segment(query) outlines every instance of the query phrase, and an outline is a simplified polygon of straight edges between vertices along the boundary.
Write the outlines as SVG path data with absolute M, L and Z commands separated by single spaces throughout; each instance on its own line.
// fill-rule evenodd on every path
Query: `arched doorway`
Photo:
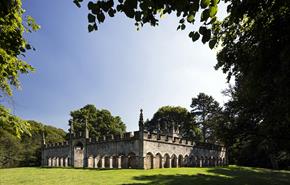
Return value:
M 118 168 L 118 157 L 117 156 L 113 156 L 112 159 L 112 167 L 114 168 Z
M 185 155 L 184 160 L 183 166 L 184 165 L 186 167 L 188 167 L 188 163 L 189 159 L 188 155 Z
M 109 156 L 105 156 L 104 160 L 105 158 L 105 166 L 104 164 L 105 168 L 110 168 L 110 157 Z
M 121 168 L 125 169 L 128 168 L 128 158 L 126 156 L 122 155 L 121 158 Z
M 129 152 L 128 159 L 128 168 L 136 168 L 136 157 L 135 153 L 131 152 L 130 154 Z
M 145 169 L 153 169 L 154 166 L 152 165 L 154 165 L 153 162 L 154 157 L 152 153 L 148 152 L 150 153 L 147 153 L 145 159 L 146 157 Z
M 164 168 L 169 168 L 170 166 L 170 156 L 167 154 L 165 154 L 164 157 Z
M 171 158 L 171 166 L 172 168 L 176 168 L 177 166 L 177 157 L 174 153 Z
M 155 157 L 155 168 L 162 168 L 162 155 L 159 153 L 157 153 Z
M 82 167 L 80 168 L 84 167 L 84 157 L 83 144 L 80 142 L 78 142 L 74 147 L 74 167 Z
M 178 167 L 183 167 L 183 156 L 181 155 L 179 155 L 178 160 Z

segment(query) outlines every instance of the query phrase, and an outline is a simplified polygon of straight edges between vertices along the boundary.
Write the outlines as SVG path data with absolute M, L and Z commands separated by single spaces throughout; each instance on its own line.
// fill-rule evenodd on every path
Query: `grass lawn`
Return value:
M 137 184 L 162 184 L 171 185 L 176 184 L 185 185 L 189 184 L 194 185 L 286 185 L 290 185 L 290 171 L 276 171 L 267 169 L 229 166 L 230 167 L 204 168 L 176 168 L 168 169 L 140 170 L 129 169 L 115 170 L 82 169 L 46 168 L 20 168 L 0 169 L 0 184 L 3 185 L 80 185 L 95 185 L 102 184 L 107 185 L 124 184 L 128 185 Z

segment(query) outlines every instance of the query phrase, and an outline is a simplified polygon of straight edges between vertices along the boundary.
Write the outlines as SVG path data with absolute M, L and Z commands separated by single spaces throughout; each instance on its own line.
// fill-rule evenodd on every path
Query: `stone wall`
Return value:
M 196 145 L 193 141 L 182 138 L 174 137 L 153 133 L 141 132 L 137 131 L 133 133 L 129 132 L 122 135 L 111 135 L 96 139 L 88 138 L 83 138 L 82 135 L 76 136 L 76 135 L 68 142 L 45 145 L 43 148 L 42 158 L 43 156 L 43 165 L 52 167 L 65 166 L 97 168 L 140 168 L 145 169 L 179 167 L 188 167 L 219 166 L 227 164 L 225 147 L 209 144 L 200 144 Z

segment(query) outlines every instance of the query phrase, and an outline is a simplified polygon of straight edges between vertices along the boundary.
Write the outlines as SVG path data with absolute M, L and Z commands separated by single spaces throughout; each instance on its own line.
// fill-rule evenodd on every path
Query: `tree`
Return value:
M 26 134 L 28 133 L 23 133 L 21 138 L 16 137 L 15 134 L 11 134 L 10 127 L 0 128 L 0 168 L 3 167 L 30 166 L 40 166 L 41 162 L 41 151 L 43 132 L 47 143 L 64 142 L 66 134 L 62 129 L 60 129 L 34 121 L 26 121 L 30 124 L 31 130 L 31 135 Z M 8 130 L 5 129 L 8 128 Z
M 4 94 L 12 95 L 11 85 L 12 85 L 18 88 L 20 87 L 20 83 L 18 79 L 20 73 L 27 73 L 34 70 L 34 68 L 23 60 L 22 61 L 21 56 L 24 56 L 26 50 L 34 49 L 26 40 L 24 37 L 24 32 L 30 32 L 38 30 L 41 27 L 35 23 L 34 19 L 30 16 L 26 16 L 24 19 L 22 18 L 24 10 L 22 8 L 22 4 L 21 0 L 7 0 L 0 2 L 0 63 L 0 91 Z
M 166 134 L 170 133 L 171 130 L 174 130 L 174 132 L 179 131 L 180 136 L 198 140 L 199 138 L 199 131 L 195 125 L 195 120 L 193 116 L 188 112 L 186 108 L 181 107 L 177 106 L 176 107 L 172 106 L 164 106 L 160 108 L 159 108 L 157 112 L 154 114 L 152 119 L 145 122 L 145 129 L 146 129 L 151 132 L 160 132 L 158 131 L 159 129 L 161 133 Z
M 123 133 L 126 131 L 126 127 L 119 116 L 112 116 L 110 112 L 107 110 L 99 110 L 93 105 L 89 104 L 78 110 L 72 111 L 71 113 L 71 117 L 72 117 L 71 121 L 73 124 L 74 129 L 75 133 L 84 132 L 85 128 L 86 121 L 87 121 L 90 137 L 98 137 L 110 134 L 118 134 Z
M 224 33 L 221 37 L 223 49 L 218 53 L 218 62 L 216 66 L 228 74 L 228 80 L 231 76 L 235 76 L 235 86 L 231 100 L 227 106 L 235 112 L 235 124 L 239 128 L 236 136 L 239 140 L 238 145 L 240 154 L 244 154 L 242 163 L 262 164 L 266 167 L 278 168 L 280 166 L 287 166 L 286 159 L 290 160 L 290 118 L 289 114 L 290 106 L 290 101 L 289 97 L 290 91 L 290 38 L 289 34 L 290 30 L 290 1 L 249 1 L 233 1 L 229 10 L 231 13 L 223 22 L 221 31 Z M 253 157 L 253 150 L 260 155 Z
M 0 129 L 3 129 L 12 134 L 20 138 L 22 134 L 27 133 L 25 134 L 30 134 L 30 129 L 31 131 L 30 125 L 27 121 L 23 120 L 20 118 L 11 114 L 10 111 L 11 110 L 6 109 L 4 106 L 0 105 Z
M 191 109 L 192 107 L 191 114 L 196 118 L 198 127 L 201 129 L 202 133 L 202 141 L 204 142 L 208 142 L 215 143 L 217 140 L 215 133 L 215 132 L 217 125 L 217 121 L 222 110 L 218 102 L 214 100 L 214 98 L 203 93 L 199 93 L 197 97 L 196 98 L 192 98 Z

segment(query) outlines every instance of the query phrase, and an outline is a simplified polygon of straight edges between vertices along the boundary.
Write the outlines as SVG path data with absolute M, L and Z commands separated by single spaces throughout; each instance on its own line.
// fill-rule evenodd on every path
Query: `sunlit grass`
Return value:
M 228 184 L 235 185 L 290 185 L 290 172 L 284 171 L 275 171 L 266 169 L 231 166 L 229 167 L 221 168 L 176 168 L 168 169 L 140 170 L 131 169 L 113 170 L 82 169 L 46 168 L 20 168 L 0 169 L 0 184 L 3 185 L 66 185 L 93 185 L 102 184 L 106 185 L 125 184 L 166 184 L 170 185 L 175 184 L 187 185 L 185 184 L 208 185 Z

